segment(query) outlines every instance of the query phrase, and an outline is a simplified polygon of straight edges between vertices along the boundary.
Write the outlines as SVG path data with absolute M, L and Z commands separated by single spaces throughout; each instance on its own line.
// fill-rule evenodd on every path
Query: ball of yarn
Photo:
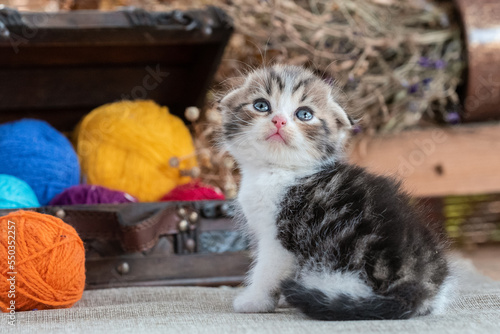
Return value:
M 7 209 L 28 208 L 39 207 L 40 205 L 37 198 L 35 193 L 27 183 L 20 179 L 10 175 L 0 174 L 0 209 Z
M 136 198 L 126 193 L 109 189 L 105 187 L 94 185 L 77 185 L 67 189 L 52 199 L 49 204 L 52 205 L 66 205 L 89 204 L 114 204 L 135 202 L 139 201 Z
M 11 122 L 0 125 L 0 174 L 8 174 L 23 180 L 28 183 L 35 193 L 41 205 L 45 205 L 57 194 L 69 187 L 78 184 L 80 180 L 80 170 L 78 158 L 69 140 L 47 123 L 43 121 L 31 119 L 24 119 L 19 121 Z
M 215 188 L 205 185 L 198 181 L 195 181 L 190 183 L 178 186 L 161 198 L 161 201 L 186 201 L 209 200 L 224 200 L 225 198 L 224 194 L 219 190 Z
M 121 101 L 101 106 L 95 109 L 82 120 L 75 132 L 76 147 L 87 183 L 99 185 L 126 192 L 136 197 L 141 201 L 156 201 L 163 195 L 178 185 L 191 181 L 189 177 L 183 175 L 181 171 L 190 169 L 196 165 L 193 142 L 189 131 L 181 119 L 169 113 L 168 108 L 159 106 L 154 101 Z M 179 166 L 171 166 L 168 161 L 175 156 L 179 159 Z
M 15 307 L 16 311 L 38 310 L 70 307 L 81 298 L 85 284 L 85 252 L 83 243 L 74 228 L 55 217 L 34 212 L 18 210 L 0 218 L 0 274 L 0 309 L 4 312 L 9 312 Z M 9 237 L 15 232 L 15 245 Z M 11 301 L 15 302 L 13 307 Z

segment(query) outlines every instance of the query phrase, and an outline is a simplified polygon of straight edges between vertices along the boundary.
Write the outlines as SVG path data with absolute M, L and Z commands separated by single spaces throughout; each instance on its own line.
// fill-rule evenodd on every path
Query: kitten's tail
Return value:
M 309 288 L 301 283 L 294 280 L 287 280 L 282 283 L 282 291 L 288 303 L 299 309 L 305 314 L 313 319 L 322 320 L 364 320 L 387 319 L 406 319 L 415 314 L 419 292 L 418 288 L 410 284 L 398 288 L 398 297 L 388 297 L 372 294 L 369 296 L 358 297 L 351 295 L 348 291 L 339 293 L 329 297 L 327 293 L 316 288 Z

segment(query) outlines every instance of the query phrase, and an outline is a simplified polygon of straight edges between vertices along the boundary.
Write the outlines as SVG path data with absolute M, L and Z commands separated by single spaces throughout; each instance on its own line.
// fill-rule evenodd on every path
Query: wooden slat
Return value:
M 209 43 L 197 45 L 176 45 L 174 52 L 172 46 L 158 45 L 119 45 L 121 46 L 111 45 L 96 46 L 88 45 L 74 46 L 70 45 L 50 46 L 39 46 L 34 48 L 29 45 L 20 46 L 17 53 L 11 48 L 0 47 L 0 68 L 12 69 L 21 68 L 68 66 L 107 66 L 137 64 L 148 64 L 165 63 L 171 66 L 182 66 L 186 67 L 191 66 L 196 59 L 196 55 L 202 53 L 204 46 Z
M 97 66 L 44 68 L 0 69 L 0 110 L 39 109 L 41 105 L 45 109 L 81 108 L 86 106 L 90 108 L 116 101 L 138 98 L 147 99 L 152 99 L 162 104 L 177 103 L 190 92 L 186 89 L 188 83 L 180 80 L 187 74 L 188 69 L 180 67 L 172 67 L 168 64 L 160 63 L 156 64 L 137 64 L 101 67 Z
M 250 265 L 250 259 L 247 252 L 231 252 L 233 253 L 177 255 L 159 255 L 139 257 L 136 254 L 96 259 L 86 259 L 86 288 L 97 288 L 142 285 L 158 285 L 161 281 L 161 285 L 184 285 L 188 284 L 207 285 L 220 285 L 227 281 L 238 282 L 246 273 Z M 121 275 L 116 270 L 117 266 L 126 261 L 130 270 L 127 274 Z
M 150 25 L 132 23 L 131 17 L 136 17 L 133 13 L 125 11 L 102 12 L 90 10 L 48 13 L 44 12 L 21 12 L 23 25 L 9 25 L 10 39 L 0 39 L 0 46 L 15 48 L 28 44 L 32 46 L 62 45 L 72 45 L 76 46 L 89 45 L 95 46 L 102 45 L 129 45 L 133 44 L 146 45 L 186 45 L 204 43 L 221 43 L 227 39 L 232 29 L 231 24 L 219 10 L 210 7 L 205 10 L 194 10 L 182 12 L 192 19 L 195 25 L 190 27 L 166 18 L 171 13 L 167 12 L 152 12 L 148 15 L 152 16 Z
M 185 108 L 193 105 L 201 108 L 204 104 L 206 93 L 232 31 L 232 24 L 223 12 L 211 6 L 204 10 L 185 11 L 186 24 L 169 18 L 169 13 L 156 12 L 147 14 L 141 11 L 135 15 L 128 11 L 109 12 L 85 11 L 46 13 L 21 13 L 23 23 L 11 21 L 8 26 L 10 38 L 0 40 L 0 123 L 26 117 L 45 119 L 62 131 L 72 130 L 82 115 L 103 104 L 125 99 L 151 99 L 162 105 L 168 106 L 171 112 L 184 119 Z M 143 19 L 135 20 L 137 15 Z
M 412 194 L 416 196 L 432 196 L 500 193 L 500 123 L 484 123 L 482 124 L 408 131 L 393 135 L 366 137 L 360 137 L 353 143 L 350 158 L 352 162 L 365 167 L 370 171 L 403 179 L 405 188 Z

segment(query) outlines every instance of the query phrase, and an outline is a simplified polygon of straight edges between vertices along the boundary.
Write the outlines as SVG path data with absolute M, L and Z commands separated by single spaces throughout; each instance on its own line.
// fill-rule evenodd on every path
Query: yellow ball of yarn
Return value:
M 180 175 L 182 170 L 189 170 L 197 165 L 194 150 L 193 142 L 189 130 L 180 118 L 169 113 L 168 108 L 159 106 L 154 101 L 121 101 L 104 105 L 95 109 L 82 120 L 75 131 L 75 139 L 77 151 L 81 162 L 83 175 L 86 177 L 87 183 L 99 185 L 129 193 L 142 201 L 155 201 L 175 187 L 190 181 L 190 177 Z M 178 157 L 180 162 L 178 167 L 170 167 L 169 160 L 174 157 Z

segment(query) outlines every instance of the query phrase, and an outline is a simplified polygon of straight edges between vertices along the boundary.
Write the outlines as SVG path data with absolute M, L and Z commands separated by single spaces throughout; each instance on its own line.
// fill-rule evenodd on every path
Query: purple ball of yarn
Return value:
M 50 201 L 49 205 L 65 205 L 88 204 L 115 204 L 124 203 L 139 202 L 136 198 L 126 193 L 119 191 L 109 189 L 105 187 L 94 185 L 78 185 L 68 188 L 56 196 Z

